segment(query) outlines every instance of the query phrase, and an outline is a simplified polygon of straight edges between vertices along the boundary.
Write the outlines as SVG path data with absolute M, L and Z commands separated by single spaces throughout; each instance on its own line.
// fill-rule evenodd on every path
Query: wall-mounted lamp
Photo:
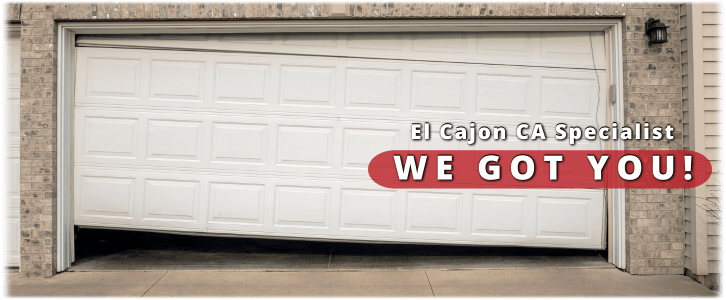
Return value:
M 666 26 L 662 23 L 660 23 L 660 19 L 649 18 L 646 22 L 645 26 L 646 28 L 646 32 L 649 37 L 649 45 L 655 44 L 666 43 L 667 41 L 667 29 L 670 26 Z

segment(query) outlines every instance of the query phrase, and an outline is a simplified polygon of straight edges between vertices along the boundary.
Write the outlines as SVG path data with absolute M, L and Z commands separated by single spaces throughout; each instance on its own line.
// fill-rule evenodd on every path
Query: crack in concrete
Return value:
M 430 279 L 429 279 L 426 271 L 424 271 L 425 274 L 431 290 L 433 296 L 435 297 L 435 294 L 432 286 L 430 282 Z
M 143 297 L 144 297 L 148 291 L 152 288 L 164 277 L 168 274 L 168 269 L 155 283 L 144 292 L 145 293 L 140 296 Z

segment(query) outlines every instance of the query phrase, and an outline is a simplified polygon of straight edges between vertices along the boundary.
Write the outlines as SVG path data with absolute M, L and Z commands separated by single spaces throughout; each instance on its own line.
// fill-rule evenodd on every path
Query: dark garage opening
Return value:
M 409 270 L 414 269 L 490 269 L 513 268 L 612 268 L 613 264 L 607 263 L 605 251 L 570 249 L 437 245 L 356 243 L 331 241 L 313 241 L 235 237 L 199 236 L 149 232 L 83 228 L 78 230 L 75 242 L 75 261 L 69 271 L 109 270 L 236 270 L 357 269 Z

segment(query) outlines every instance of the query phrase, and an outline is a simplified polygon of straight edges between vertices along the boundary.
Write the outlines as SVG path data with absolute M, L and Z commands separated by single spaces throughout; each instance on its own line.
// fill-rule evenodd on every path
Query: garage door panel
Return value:
M 359 48 L 377 50 L 403 50 L 403 38 L 404 34 L 398 33 L 389 34 L 383 33 L 351 33 L 347 35 L 347 42 L 346 46 L 349 48 Z
M 594 239 L 598 238 L 602 229 L 602 220 L 593 218 L 602 214 L 604 205 L 602 197 L 602 193 L 596 190 L 578 193 L 571 191 L 544 191 L 537 196 L 537 239 L 551 239 L 555 238 L 560 239 L 581 240 Z
M 262 123 L 236 123 L 212 122 L 212 152 L 211 163 L 232 163 L 262 165 L 266 164 L 269 150 L 269 145 L 267 141 L 269 133 L 269 125 Z
M 397 196 L 395 191 L 366 190 L 360 189 L 342 189 L 341 193 L 340 228 L 342 230 L 381 231 L 395 232 L 397 215 L 396 210 Z
M 236 104 L 242 103 L 246 104 L 267 105 L 271 104 L 269 92 L 270 92 L 270 65 L 258 64 L 230 63 L 216 63 L 215 78 L 214 102 Z
M 602 248 L 603 191 L 573 190 L 385 190 L 370 180 L 367 171 L 368 162 L 377 154 L 389 150 L 478 150 L 598 149 L 602 146 L 594 141 L 579 141 L 575 147 L 554 139 L 554 132 L 547 131 L 548 141 L 522 141 L 516 138 L 517 124 L 541 122 L 548 129 L 561 122 L 582 127 L 605 123 L 605 110 L 597 108 L 604 98 L 604 73 L 596 74 L 594 70 L 542 67 L 565 52 L 584 59 L 590 38 L 580 34 L 555 36 L 577 46 L 572 49 L 550 46 L 544 52 L 541 33 L 500 33 L 402 34 L 251 36 L 190 38 L 182 42 L 171 37 L 146 39 L 160 45 L 169 42 L 197 48 L 194 43 L 283 51 L 299 51 L 295 54 L 223 53 L 158 50 L 78 48 L 75 124 L 75 224 L 110 227 L 305 238 L 427 243 Z M 479 140 L 471 146 L 464 141 L 442 140 L 438 129 L 444 122 L 468 128 L 471 121 L 480 126 L 507 128 L 507 140 Z M 411 141 L 412 122 L 431 122 L 431 141 Z M 446 59 L 473 59 L 484 56 L 503 65 L 451 63 Z M 372 56 L 367 59 L 329 56 L 325 53 L 361 53 Z M 93 80 L 94 72 L 104 74 L 100 83 Z M 438 58 L 427 63 L 419 59 Z M 517 60 L 519 66 L 505 65 Z M 535 60 L 538 66 L 525 66 Z
M 219 50 L 285 54 L 290 53 L 311 55 L 344 56 L 406 60 L 411 59 L 433 61 L 522 65 L 582 68 L 592 68 L 594 55 L 597 69 L 605 69 L 604 32 L 598 32 L 526 32 L 495 32 L 479 33 L 455 32 L 453 33 L 348 33 L 326 34 L 240 34 L 206 35 L 204 39 L 196 40 L 185 39 L 183 44 L 169 36 L 162 39 L 155 36 L 130 36 L 126 38 L 118 38 L 95 36 L 82 36 L 78 41 L 79 45 L 90 46 L 133 46 Z M 561 45 L 573 45 L 571 50 Z M 592 48 L 588 47 L 592 38 Z
M 536 115 L 538 104 L 535 97 L 536 88 L 532 82 L 532 76 L 503 75 L 495 74 L 483 74 L 479 73 L 477 77 L 476 113 L 480 115 L 504 115 L 524 117 L 528 117 Z
M 331 214 L 330 208 L 331 188 L 323 187 L 280 186 L 277 186 L 275 200 L 275 219 L 274 227 L 289 227 L 306 228 L 310 227 L 323 228 L 330 228 L 329 221 Z
M 141 89 L 150 91 L 137 101 L 121 97 L 102 97 L 90 96 L 84 91 L 92 87 L 81 80 L 76 105 L 94 107 L 111 104 L 121 107 L 197 112 L 202 109 L 211 113 L 242 113 L 277 114 L 328 117 L 332 114 L 354 118 L 392 120 L 439 120 L 468 122 L 473 119 L 484 118 L 489 122 L 513 123 L 513 116 L 528 117 L 534 122 L 553 123 L 564 117 L 580 125 L 594 123 L 595 114 L 604 124 L 604 109 L 596 111 L 597 101 L 605 102 L 605 76 L 589 70 L 580 71 L 539 68 L 464 65 L 435 63 L 362 61 L 364 60 L 278 57 L 247 54 L 194 54 L 194 60 L 205 60 L 204 68 L 213 69 L 208 76 L 194 70 L 203 65 L 196 62 L 179 62 L 186 55 L 169 51 L 118 50 L 81 48 L 78 55 L 81 61 L 101 56 L 114 57 L 118 55 L 149 57 L 142 61 L 142 65 L 152 64 L 152 60 L 164 58 L 168 68 L 186 68 L 188 72 L 178 72 L 180 79 L 165 78 L 185 88 L 173 88 L 169 85 L 160 89 L 153 86 L 157 80 L 142 81 Z M 142 77 L 151 76 L 152 68 L 142 67 Z M 257 78 L 247 82 L 248 76 Z M 204 84 L 197 84 L 197 80 L 204 80 Z M 208 86 L 214 92 L 205 92 Z M 267 79 L 276 76 L 278 80 Z
M 540 33 L 516 32 L 489 32 L 485 33 L 479 33 L 477 41 L 477 54 L 484 56 L 511 57 L 520 57 L 524 58 L 533 56 L 533 47 L 538 44 L 536 39 Z
M 150 170 L 116 170 L 108 168 L 76 167 L 76 180 L 89 178 L 103 182 L 119 183 L 115 190 L 123 190 L 131 177 L 135 189 L 132 200 L 133 218 L 113 216 L 107 214 L 91 213 L 76 204 L 75 224 L 127 228 L 174 230 L 296 237 L 399 241 L 405 242 L 557 246 L 582 248 L 599 248 L 601 244 L 602 218 L 591 218 L 602 213 L 603 201 L 601 192 L 529 190 L 524 193 L 520 190 L 464 191 L 435 190 L 417 191 L 396 191 L 383 189 L 366 180 L 294 178 L 208 174 L 197 172 L 161 172 Z M 76 199 L 87 199 L 91 196 L 99 198 L 94 201 L 102 201 L 109 196 L 103 193 L 83 194 L 84 189 L 76 189 Z M 176 204 L 158 206 L 164 202 Z M 115 193 L 113 197 L 122 197 Z
M 572 61 L 576 61 L 584 63 L 590 61 L 590 66 L 593 66 L 592 60 L 594 54 L 596 64 L 601 61 L 604 66 L 605 55 L 604 57 L 604 51 L 598 51 L 605 48 L 604 40 L 602 32 L 593 32 L 589 33 L 579 32 L 542 32 L 541 41 L 541 57 L 546 60 L 555 61 L 566 63 Z
M 468 50 L 468 44 L 469 40 L 466 33 L 413 33 L 412 36 L 413 43 L 412 48 L 413 52 L 434 52 L 457 53 L 466 53 Z
M 389 130 L 346 129 L 344 131 L 343 169 L 352 168 L 367 169 L 368 164 L 377 154 L 398 148 L 400 136 L 399 131 Z
M 406 200 L 408 209 L 407 214 L 407 221 L 406 232 L 412 232 L 433 233 L 440 234 L 444 233 L 449 234 L 461 235 L 463 231 L 462 224 L 463 220 L 462 216 L 463 196 L 461 193 L 435 193 L 434 192 L 408 192 Z
M 240 123 L 240 118 L 232 116 L 168 114 L 125 110 L 76 109 L 76 145 L 84 151 L 75 152 L 75 162 L 83 164 L 118 164 L 132 166 L 154 166 L 172 168 L 223 169 L 232 172 L 258 171 L 331 174 L 344 174 L 367 177 L 367 163 L 377 154 L 385 150 L 404 149 L 408 138 L 402 139 L 402 132 L 409 130 L 410 124 L 398 123 L 382 123 L 300 119 L 267 118 L 259 116 L 241 119 L 249 122 Z
M 473 195 L 472 225 L 472 235 L 487 235 L 506 236 L 525 237 L 529 221 L 527 207 L 527 194 L 515 195 L 504 195 L 493 193 L 491 194 L 477 194 Z
M 201 102 L 204 100 L 205 88 L 205 62 L 201 61 L 178 61 L 151 59 L 151 67 L 150 100 L 163 101 L 182 101 Z
M 143 192 L 136 201 L 140 204 L 136 212 L 135 224 L 147 227 L 182 228 L 200 230 L 206 229 L 209 186 L 208 180 L 192 175 L 173 173 L 164 174 L 142 173 Z
M 412 76 L 412 111 L 425 111 L 461 113 L 466 113 L 467 104 L 466 83 L 466 73 L 439 73 L 431 72 L 413 71 Z
M 133 219 L 136 182 L 135 178 L 114 177 L 104 176 L 84 176 L 80 176 L 81 184 L 79 203 L 80 214 L 95 217 L 116 219 L 114 218 Z
M 214 223 L 242 225 L 245 226 L 263 226 L 265 199 L 265 185 L 259 184 L 244 184 L 212 182 L 210 185 L 210 193 L 209 204 L 210 210 L 209 221 L 210 225 Z
M 82 184 L 74 190 L 75 210 L 74 220 L 79 224 L 96 225 L 113 225 L 113 227 L 136 228 L 162 228 L 168 230 L 187 230 L 200 231 L 206 227 L 207 219 L 206 215 L 207 209 L 202 202 L 209 203 L 204 198 L 208 197 L 208 182 L 206 178 L 190 174 L 126 170 L 119 168 L 89 168 L 77 167 L 75 171 L 75 181 Z
M 145 209 L 144 220 L 161 219 L 167 219 L 177 221 L 196 221 L 196 215 L 198 211 L 197 206 L 199 199 L 199 182 L 192 181 L 150 180 L 146 180 L 146 192 L 144 202 Z
M 346 94 L 345 109 L 382 109 L 399 111 L 403 109 L 402 100 L 402 70 L 367 69 L 347 68 L 346 81 Z
M 202 122 L 198 121 L 167 120 L 149 119 L 147 125 L 147 152 L 146 156 L 148 160 L 167 160 L 174 161 L 181 160 L 195 162 L 200 162 L 202 158 L 202 150 L 203 126 Z
M 597 81 L 597 77 L 593 76 L 588 76 L 582 73 L 576 72 L 560 72 L 554 73 L 541 79 L 542 91 L 542 105 L 541 116 L 544 118 L 574 118 L 588 120 L 594 120 L 598 103 L 602 102 L 604 97 L 598 97 L 604 85 L 603 80 Z M 604 78 L 604 74 L 599 75 Z
M 308 167 L 333 168 L 334 136 L 334 127 L 297 126 L 286 125 L 278 127 L 277 159 L 276 166 L 303 166 Z
M 81 152 L 86 156 L 112 157 L 130 159 L 136 159 L 138 154 L 137 151 L 139 136 L 138 128 L 139 120 L 135 118 L 92 117 L 87 117 L 83 125 L 84 143 Z
M 336 100 L 335 85 L 335 68 L 295 66 L 281 65 L 280 106 L 316 106 L 334 108 Z
M 123 98 L 132 99 L 140 99 L 141 95 L 141 83 L 142 79 L 141 68 L 142 63 L 140 59 L 121 59 L 99 58 L 90 58 L 86 61 L 88 68 L 88 84 L 87 95 L 91 97 Z

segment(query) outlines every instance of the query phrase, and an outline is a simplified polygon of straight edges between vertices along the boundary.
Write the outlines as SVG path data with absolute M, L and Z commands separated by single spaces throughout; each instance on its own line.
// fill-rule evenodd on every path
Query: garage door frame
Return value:
M 610 114 L 613 122 L 623 123 L 624 117 L 622 65 L 622 19 L 489 19 L 485 20 L 314 20 L 292 21 L 176 21 L 152 22 L 58 22 L 58 47 L 57 164 L 58 169 L 57 206 L 57 272 L 69 268 L 74 257 L 73 247 L 73 114 L 75 71 L 75 34 L 153 34 L 228 33 L 294 33 L 317 32 L 467 32 L 506 31 L 605 31 L 608 57 L 609 83 L 615 87 L 615 92 L 607 97 L 611 100 Z M 608 234 L 612 235 L 609 247 L 612 254 L 612 263 L 623 270 L 626 266 L 625 245 L 625 194 L 623 189 L 612 189 L 607 192 L 609 200 Z M 611 141 L 611 150 L 625 150 L 621 140 Z

